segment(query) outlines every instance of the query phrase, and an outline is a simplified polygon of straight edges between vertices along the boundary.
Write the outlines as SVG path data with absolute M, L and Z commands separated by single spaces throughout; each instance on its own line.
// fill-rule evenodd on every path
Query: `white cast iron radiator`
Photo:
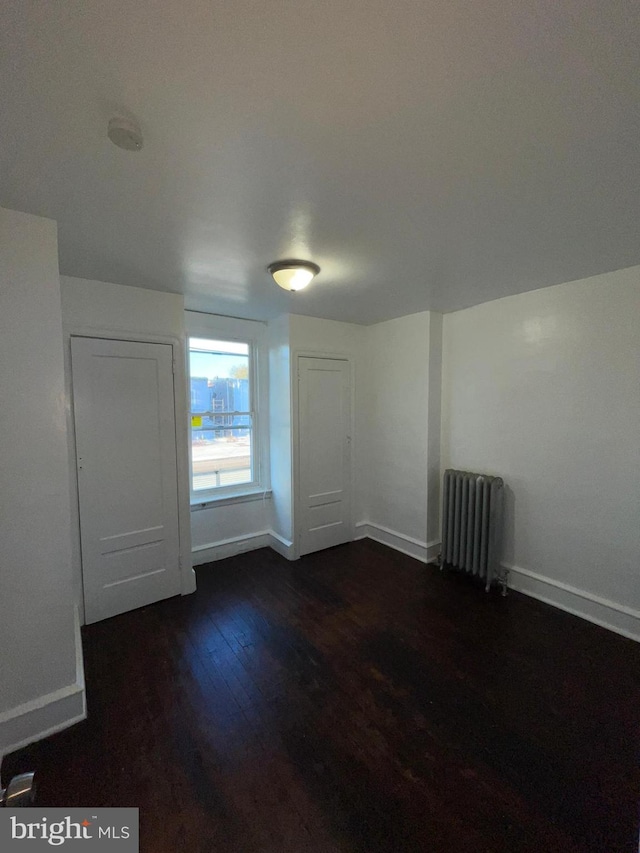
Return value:
M 497 581 L 502 587 L 502 594 L 506 596 L 507 582 L 507 572 L 500 569 L 500 552 L 502 539 L 504 482 L 502 478 L 450 469 L 444 472 L 443 489 L 442 536 L 441 568 L 450 566 L 485 579 L 485 587 L 488 592 L 493 581 Z

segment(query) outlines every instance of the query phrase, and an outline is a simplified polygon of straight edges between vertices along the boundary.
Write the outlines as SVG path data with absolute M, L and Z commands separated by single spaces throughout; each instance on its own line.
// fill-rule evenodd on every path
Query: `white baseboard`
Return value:
M 233 537 L 193 548 L 192 551 L 193 565 L 197 566 L 229 557 L 240 553 L 271 546 L 270 532 L 266 530 L 246 535 Z
M 187 576 L 184 580 L 181 591 L 181 595 L 187 595 L 191 594 L 195 592 L 197 588 L 197 584 L 196 575 L 192 564 Z
M 196 575 L 193 566 L 193 561 L 190 560 L 189 565 L 186 569 L 182 566 L 181 571 L 181 595 L 189 595 L 196 591 L 197 587 Z M 181 565 L 182 563 L 182 558 L 181 559 Z
M 273 530 L 265 530 L 254 533 L 230 538 L 205 545 L 194 547 L 192 551 L 192 560 L 194 566 L 216 561 L 241 553 L 265 547 L 270 547 L 278 553 L 290 560 L 295 559 L 293 543 L 282 537 Z
M 436 558 L 440 548 L 439 539 L 427 543 L 388 528 L 368 522 L 360 522 L 355 525 L 355 539 L 369 538 L 386 545 L 402 553 L 415 558 L 424 563 L 430 562 Z
M 87 715 L 83 659 L 79 614 L 77 606 L 75 612 L 75 641 L 76 673 L 75 682 L 9 710 L 0 715 L 0 757 L 65 729 L 72 725 L 85 719 Z
M 513 589 L 634 640 L 640 641 L 640 611 L 625 606 L 556 580 L 517 566 L 502 564 L 510 572 L 508 586 Z
M 285 558 L 292 561 L 296 559 L 294 546 L 293 542 L 281 536 L 271 529 L 269 532 L 270 542 L 270 547 Z

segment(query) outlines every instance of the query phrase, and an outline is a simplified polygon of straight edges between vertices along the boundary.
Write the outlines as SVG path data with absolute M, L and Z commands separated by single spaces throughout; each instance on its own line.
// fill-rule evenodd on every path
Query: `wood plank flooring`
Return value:
M 38 771 L 40 805 L 140 807 L 142 853 L 266 851 L 350 851 L 556 853 L 637 851 L 640 708 L 640 645 L 518 594 L 488 595 L 468 580 L 419 563 L 366 539 L 289 563 L 267 548 L 199 568 L 197 594 L 163 602 L 83 629 L 89 720 L 5 759 L 3 777 L 27 768 Z

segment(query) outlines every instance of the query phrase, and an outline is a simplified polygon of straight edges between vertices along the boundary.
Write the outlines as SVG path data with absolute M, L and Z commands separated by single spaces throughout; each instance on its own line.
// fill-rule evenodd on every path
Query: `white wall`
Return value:
M 429 379 L 431 318 L 429 311 L 380 323 L 366 328 L 367 388 L 365 398 L 365 480 L 367 532 L 375 537 L 422 559 L 432 558 L 427 554 Z
M 507 298 L 448 315 L 444 319 L 443 416 L 442 424 L 443 466 L 503 475 L 508 486 L 506 527 L 505 562 L 513 567 L 512 582 L 516 587 L 640 639 L 640 322 L 640 266 Z
M 367 327 L 361 325 L 299 315 L 290 315 L 291 329 L 291 343 L 292 353 L 301 352 L 315 352 L 330 355 L 342 355 L 351 357 L 358 361 L 363 356 L 363 344 L 366 334 Z
M 430 560 L 434 557 L 439 545 L 441 536 L 440 513 L 441 469 L 441 410 L 443 314 L 430 311 L 429 322 L 428 402 L 427 451 L 427 540 L 431 545 Z
M 0 754 L 85 716 L 82 659 L 73 601 L 70 550 L 70 508 L 62 333 L 56 223 L 52 221 L 0 208 L 0 470 L 0 534 L 2 545 L 0 616 Z
M 122 332 L 150 336 L 172 336 L 184 341 L 185 332 L 184 313 L 184 298 L 181 294 L 167 293 L 97 281 L 65 276 L 60 276 L 64 327 L 96 331 Z
M 191 514 L 193 565 L 197 566 L 247 550 L 246 541 L 259 538 L 252 547 L 262 547 L 267 542 L 263 540 L 263 534 L 267 531 L 268 523 L 270 498 L 265 496 L 257 499 L 230 504 L 210 505 L 203 509 L 193 508 Z
M 281 541 L 282 552 L 289 556 L 293 553 L 292 541 L 293 537 L 292 519 L 293 507 L 292 467 L 291 382 L 290 315 L 282 315 L 268 323 L 267 337 L 269 384 L 270 471 L 272 492 L 269 519 L 271 529 Z
M 191 568 L 191 533 L 190 526 L 187 415 L 187 394 L 185 350 L 184 301 L 181 295 L 154 291 L 83 279 L 61 276 L 62 316 L 64 332 L 67 416 L 71 465 L 69 473 L 73 509 L 72 540 L 72 559 L 75 594 L 82 613 L 82 587 L 78 506 L 72 399 L 70 336 L 76 334 L 173 343 L 176 362 L 175 376 L 178 471 L 180 552 L 182 568 L 182 594 L 195 590 L 195 577 Z

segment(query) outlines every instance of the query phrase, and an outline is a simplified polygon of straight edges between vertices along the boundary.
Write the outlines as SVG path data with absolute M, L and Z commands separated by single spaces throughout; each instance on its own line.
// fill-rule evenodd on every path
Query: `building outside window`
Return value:
M 191 410 L 190 415 L 191 443 L 191 490 L 194 498 L 237 493 L 259 485 L 259 469 L 256 444 L 257 426 L 255 375 L 255 355 L 251 342 L 233 341 L 199 337 L 188 337 Z

